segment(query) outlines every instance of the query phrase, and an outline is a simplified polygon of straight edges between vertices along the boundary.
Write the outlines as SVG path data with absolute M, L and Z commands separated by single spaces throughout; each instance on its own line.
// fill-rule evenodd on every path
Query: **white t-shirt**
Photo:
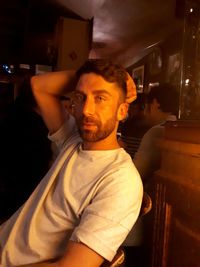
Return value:
M 163 122 L 159 124 L 154 126 L 147 131 L 143 137 L 137 152 L 136 153 L 133 160 L 134 163 L 143 180 L 148 180 L 148 179 L 153 173 L 155 171 L 160 168 L 161 154 L 161 150 L 159 146 L 158 145 L 158 140 L 162 138 L 163 138 L 165 129 L 164 126 L 165 122 Z M 176 121 L 176 116 L 174 115 L 169 115 L 166 120 L 167 121 Z
M 2 249 L 1 262 L 1 266 L 8 267 L 38 262 L 42 262 L 62 256 L 66 248 L 68 241 L 71 240 L 84 243 L 106 259 L 112 260 L 118 248 L 122 243 L 135 222 L 138 216 L 141 204 L 143 191 L 140 177 L 129 155 L 121 148 L 113 150 L 99 151 L 90 151 L 82 150 L 80 139 L 76 132 L 72 133 L 73 123 L 72 118 L 70 127 L 65 125 L 55 134 L 51 137 L 58 145 L 62 150 L 58 158 L 52 167 L 25 204 L 0 228 L 0 245 Z

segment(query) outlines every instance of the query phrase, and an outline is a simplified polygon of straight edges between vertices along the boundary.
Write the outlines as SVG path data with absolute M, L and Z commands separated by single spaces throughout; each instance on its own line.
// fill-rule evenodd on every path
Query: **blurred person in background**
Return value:
M 144 134 L 138 150 L 134 157 L 133 161 L 139 172 L 141 176 L 143 181 L 144 181 L 150 177 L 152 173 L 160 167 L 161 153 L 159 146 L 157 144 L 158 139 L 163 137 L 164 133 L 164 126 L 166 121 L 173 121 L 177 119 L 178 112 L 179 96 L 178 92 L 171 84 L 164 83 L 157 86 L 153 87 L 147 96 L 147 100 L 144 113 L 146 124 L 152 127 Z
M 145 133 L 149 128 L 149 125 L 147 124 L 146 123 L 144 115 L 145 98 L 145 94 L 137 94 L 137 99 L 129 105 L 129 109 L 127 118 L 126 120 L 121 122 L 119 128 L 119 139 L 120 144 L 130 155 L 133 158 L 139 147 L 142 138 Z
M 152 198 L 154 197 L 151 189 L 153 172 L 159 169 L 161 160 L 161 150 L 157 143 L 159 139 L 163 137 L 164 133 L 164 126 L 167 120 L 176 120 L 178 112 L 178 107 L 179 95 L 175 88 L 169 84 L 164 83 L 152 88 L 147 96 L 143 116 L 143 124 L 148 128 L 147 132 L 143 135 L 140 145 L 134 156 L 133 161 L 141 176 L 145 191 L 150 194 Z M 150 243 L 152 231 L 152 212 L 138 219 L 124 243 L 126 255 L 126 260 L 125 267 L 130 267 L 134 266 L 139 267 L 150 267 L 151 255 L 151 244 Z

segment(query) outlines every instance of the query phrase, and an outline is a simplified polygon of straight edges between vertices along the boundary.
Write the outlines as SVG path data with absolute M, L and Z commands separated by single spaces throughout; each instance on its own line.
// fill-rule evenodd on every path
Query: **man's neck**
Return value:
M 117 140 L 117 138 L 112 138 L 112 140 L 109 139 L 111 138 L 109 138 L 95 142 L 90 142 L 84 141 L 83 144 L 83 150 L 112 150 L 120 148 L 120 146 Z

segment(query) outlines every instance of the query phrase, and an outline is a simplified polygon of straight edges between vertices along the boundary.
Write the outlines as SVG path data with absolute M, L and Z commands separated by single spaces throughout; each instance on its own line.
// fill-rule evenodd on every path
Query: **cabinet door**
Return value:
M 84 61 L 88 58 L 91 39 L 91 21 L 85 21 L 66 18 L 60 18 L 57 25 L 56 34 L 56 41 L 58 50 L 57 67 L 58 70 L 63 70 L 73 68 L 77 68 L 84 63 Z
M 172 210 L 171 211 L 170 234 L 170 240 L 169 244 L 168 253 L 167 267 L 173 266 L 174 267 L 198 267 L 200 263 L 200 194 L 199 187 L 192 186 L 192 183 L 182 184 L 170 183 L 168 186 L 169 193 L 168 191 L 167 202 L 171 203 Z
M 183 182 L 177 182 L 178 177 L 166 177 L 164 172 L 160 171 L 156 173 L 155 194 L 155 212 L 154 227 L 153 244 L 152 267 L 188 267 L 190 266 L 195 267 L 199 266 L 200 258 L 200 198 L 199 200 L 200 194 L 199 187 L 195 187 L 190 183 L 184 183 L 184 177 L 182 180 Z

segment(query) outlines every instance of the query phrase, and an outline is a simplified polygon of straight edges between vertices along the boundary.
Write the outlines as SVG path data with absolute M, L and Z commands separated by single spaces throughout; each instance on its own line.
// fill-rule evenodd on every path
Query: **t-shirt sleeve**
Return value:
M 92 201 L 84 211 L 81 217 L 80 224 L 75 229 L 71 237 L 71 240 L 77 242 L 81 242 L 88 246 L 104 258 L 111 261 L 115 255 L 118 248 L 123 242 L 137 219 L 140 209 L 142 200 L 143 190 L 142 183 L 137 170 L 134 170 L 134 176 L 130 178 L 130 168 L 128 169 L 121 168 L 119 171 L 105 178 L 103 183 L 99 187 Z
M 59 151 L 62 149 L 68 140 L 73 134 L 77 133 L 77 129 L 74 117 L 70 115 L 69 119 L 65 121 L 63 125 L 62 125 L 58 131 L 52 134 L 48 134 L 48 138 L 54 143 L 55 143 Z

